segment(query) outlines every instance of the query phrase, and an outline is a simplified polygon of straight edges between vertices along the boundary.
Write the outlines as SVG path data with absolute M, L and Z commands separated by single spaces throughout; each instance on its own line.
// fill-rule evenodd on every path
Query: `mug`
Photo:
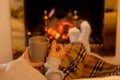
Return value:
M 33 36 L 35 37 L 31 37 L 29 40 L 29 52 L 30 58 L 32 62 L 44 62 L 48 52 L 49 43 L 49 39 L 47 37 L 43 36 Z

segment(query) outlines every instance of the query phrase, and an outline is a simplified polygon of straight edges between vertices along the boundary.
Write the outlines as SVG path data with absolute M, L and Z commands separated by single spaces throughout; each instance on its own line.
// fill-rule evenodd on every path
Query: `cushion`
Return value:
M 17 59 L 8 63 L 2 64 L 0 64 L 0 80 L 45 80 L 44 76 L 41 74 L 40 73 L 40 72 L 32 67 L 28 61 L 20 57 L 20 58 Z

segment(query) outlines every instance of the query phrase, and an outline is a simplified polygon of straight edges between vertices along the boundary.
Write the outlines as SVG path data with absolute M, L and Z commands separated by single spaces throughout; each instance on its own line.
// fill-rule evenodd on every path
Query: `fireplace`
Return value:
M 50 15 L 50 17 L 49 16 L 46 9 L 45 11 L 44 9 L 44 13 L 43 20 L 44 20 L 43 25 L 39 26 L 41 25 L 37 26 L 42 29 L 38 29 L 38 33 L 35 29 L 35 31 L 32 31 L 32 34 L 30 31 L 26 34 L 30 37 L 35 36 L 40 36 L 42 35 L 48 37 L 50 40 L 50 42 L 54 40 L 55 40 L 59 43 L 69 43 L 70 41 L 69 42 L 69 37 L 68 33 L 70 29 L 70 28 L 74 27 L 78 27 L 80 24 L 80 20 L 77 14 L 77 10 L 74 10 L 73 14 L 70 9 L 66 14 L 68 15 L 66 15 L 62 18 L 57 18 L 53 15 Z M 60 9 L 56 11 L 57 14 L 58 12 L 61 17 L 60 11 L 61 11 L 65 14 L 64 10 L 61 8 Z M 54 11 L 52 10 L 54 10 L 53 8 L 50 12 L 50 14 L 53 13 Z M 54 17 L 51 18 L 51 16 L 52 16 Z M 78 29 L 80 30 L 79 27 Z M 45 33 L 40 33 L 43 32 Z
M 71 9 L 72 11 L 77 9 L 79 18 L 87 20 L 90 24 L 92 29 L 91 37 L 92 37 L 94 41 L 91 41 L 91 43 L 95 43 L 100 44 L 103 42 L 102 37 L 103 22 L 104 14 L 104 0 L 91 0 L 93 1 L 87 0 L 24 0 L 25 6 L 25 22 L 26 38 L 26 45 L 28 45 L 28 41 L 29 37 L 39 35 L 45 35 L 46 33 L 45 27 L 44 26 L 44 22 L 43 18 L 44 14 L 44 10 L 48 10 L 46 11 L 50 12 L 51 8 L 58 6 L 56 7 L 62 7 L 64 9 Z M 52 40 L 59 36 L 59 38 L 57 38 L 58 42 L 62 40 L 60 39 L 64 36 L 62 35 L 60 35 L 56 33 L 57 35 L 56 37 L 51 36 L 52 34 L 51 33 L 47 35 L 49 36 L 48 37 Z M 66 26 L 62 28 L 64 33 L 64 34 L 68 32 L 67 31 L 69 27 L 65 25 Z M 66 38 L 68 39 L 63 39 L 63 42 L 69 42 L 68 37 Z M 48 34 L 49 32 L 51 30 L 50 28 L 49 31 L 47 31 Z M 53 30 L 52 30 L 52 33 L 56 32 Z

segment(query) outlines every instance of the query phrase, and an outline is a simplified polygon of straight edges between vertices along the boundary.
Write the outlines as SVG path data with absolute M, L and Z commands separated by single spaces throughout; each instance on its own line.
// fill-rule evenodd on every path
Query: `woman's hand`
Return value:
M 29 53 L 29 49 L 27 48 L 25 52 L 23 53 L 23 57 L 29 61 L 33 67 L 39 67 L 43 65 L 45 63 L 43 62 L 32 62 L 30 59 Z
M 48 57 L 55 57 L 62 60 L 66 55 L 66 53 L 64 49 L 62 44 L 59 44 L 54 40 L 51 45 L 51 47 L 50 51 L 48 55 Z M 43 62 L 32 62 L 30 59 L 29 53 L 29 49 L 27 48 L 25 52 L 23 53 L 23 57 L 29 61 L 33 67 L 39 67 L 43 65 L 45 63 Z
M 54 57 L 58 58 L 62 60 L 66 55 L 66 53 L 64 49 L 62 44 L 59 44 L 54 40 L 51 45 L 51 47 L 50 51 L 48 55 L 48 57 Z

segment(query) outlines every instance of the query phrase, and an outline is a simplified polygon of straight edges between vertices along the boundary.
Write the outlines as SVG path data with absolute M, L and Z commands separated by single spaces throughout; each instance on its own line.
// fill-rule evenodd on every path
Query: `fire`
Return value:
M 52 26 L 47 29 L 47 34 L 50 39 L 56 39 L 56 40 L 60 38 L 64 39 L 62 40 L 66 40 L 70 37 L 68 35 L 68 31 L 73 25 L 73 24 L 67 21 L 61 21 L 63 22 L 56 23 L 56 24 Z

